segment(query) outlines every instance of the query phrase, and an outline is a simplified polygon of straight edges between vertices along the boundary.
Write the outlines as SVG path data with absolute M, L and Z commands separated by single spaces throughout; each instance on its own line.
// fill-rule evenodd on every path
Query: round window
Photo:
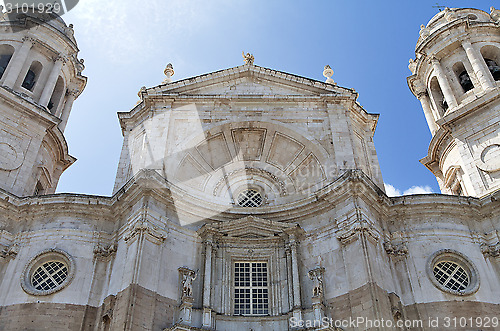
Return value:
M 474 293 L 479 287 L 479 278 L 477 270 L 473 264 L 462 254 L 456 251 L 450 250 L 445 250 L 434 253 L 429 260 L 428 270 L 429 276 L 436 287 L 443 291 L 457 295 L 466 295 Z
M 47 295 L 59 291 L 69 284 L 73 277 L 75 268 L 73 258 L 63 250 L 52 249 L 41 252 L 29 261 L 22 276 L 21 284 L 23 289 L 28 293 L 34 295 Z
M 251 189 L 242 192 L 238 195 L 237 202 L 239 206 L 244 207 L 258 207 L 262 204 L 263 200 L 262 196 L 258 191 Z

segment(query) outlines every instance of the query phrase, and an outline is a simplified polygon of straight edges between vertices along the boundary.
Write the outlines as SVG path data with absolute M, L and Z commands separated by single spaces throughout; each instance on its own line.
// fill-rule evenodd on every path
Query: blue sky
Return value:
M 254 53 L 256 65 L 283 71 L 323 81 L 322 73 L 324 65 L 329 64 L 335 72 L 333 79 L 341 86 L 353 88 L 359 92 L 359 102 L 368 112 L 381 114 L 375 137 L 375 142 L 384 180 L 395 188 L 393 194 L 429 191 L 440 192 L 435 178 L 418 160 L 426 155 L 431 136 L 418 101 L 407 88 L 406 78 L 410 73 L 407 66 L 409 58 L 414 57 L 414 50 L 421 24 L 426 24 L 438 11 L 435 1 L 307 1 L 152 0 L 145 2 L 125 0 L 81 0 L 77 7 L 63 17 L 68 24 L 73 22 L 81 56 L 85 61 L 85 74 L 89 79 L 86 90 L 75 103 L 65 134 L 68 142 L 70 153 L 79 160 L 62 175 L 57 192 L 72 192 L 105 195 L 111 195 L 122 144 L 122 138 L 116 112 L 130 110 L 138 100 L 137 93 L 142 86 L 150 87 L 160 84 L 164 78 L 163 71 L 167 63 L 173 63 L 175 71 L 173 79 L 177 80 L 243 64 L 242 51 Z M 473 7 L 488 11 L 492 3 L 488 1 L 444 1 L 439 4 L 451 7 Z

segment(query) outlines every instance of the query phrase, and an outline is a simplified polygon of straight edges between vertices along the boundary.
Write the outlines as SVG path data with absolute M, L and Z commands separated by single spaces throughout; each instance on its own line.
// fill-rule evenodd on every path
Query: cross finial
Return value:
M 432 6 L 434 8 L 438 8 L 440 12 L 441 10 L 442 12 L 442 9 L 446 8 L 446 6 L 438 5 L 440 4 L 436 2 L 436 5 Z

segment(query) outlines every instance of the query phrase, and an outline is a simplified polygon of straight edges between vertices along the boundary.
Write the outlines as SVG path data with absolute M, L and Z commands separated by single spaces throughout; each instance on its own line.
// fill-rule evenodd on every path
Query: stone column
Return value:
M 454 108 L 458 106 L 456 98 L 452 90 L 445 73 L 442 68 L 438 59 L 434 57 L 431 59 L 431 63 L 435 72 L 442 91 L 445 99 L 447 101 L 449 108 Z
M 290 237 L 290 244 L 292 263 L 292 271 L 293 293 L 293 316 L 298 320 L 302 320 L 301 300 L 300 291 L 300 283 L 298 265 L 298 258 L 297 249 L 298 243 L 296 239 L 295 235 L 291 234 Z
M 432 110 L 428 94 L 426 92 L 422 92 L 424 93 L 421 93 L 417 96 L 422 106 L 424 114 L 425 117 L 432 135 L 436 134 L 435 133 L 438 129 L 436 122 L 435 122 L 438 118 Z
M 496 87 L 495 86 L 494 82 L 484 61 L 481 55 L 472 45 L 468 40 L 462 41 L 462 46 L 466 53 L 468 59 L 481 86 L 484 91 L 488 89 Z
M 58 125 L 61 132 L 64 132 L 71 110 L 74 101 L 79 91 L 75 89 L 76 90 L 68 90 L 67 94 L 66 102 L 63 109 L 61 114 L 56 114 L 56 116 L 60 117 L 61 121 L 59 125 Z
M 45 107 L 47 106 L 53 93 L 58 78 L 65 61 L 62 57 L 58 57 L 55 61 L 47 81 L 44 87 L 42 94 L 40 98 L 39 104 Z
M 204 280 L 203 303 L 203 327 L 211 329 L 214 327 L 213 318 L 213 313 L 211 307 L 211 287 L 212 283 L 211 279 L 212 267 L 213 243 L 213 236 L 209 235 L 205 242 L 205 261 Z
M 11 62 L 8 72 L 3 85 L 13 88 L 28 57 L 30 50 L 34 43 L 34 39 L 25 37 L 23 40 L 24 41 L 22 45 L 17 52 L 14 53 Z

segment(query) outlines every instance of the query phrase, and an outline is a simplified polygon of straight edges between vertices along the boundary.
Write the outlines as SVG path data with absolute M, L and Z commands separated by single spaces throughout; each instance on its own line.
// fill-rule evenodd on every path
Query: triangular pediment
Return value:
M 251 216 L 248 216 L 237 220 L 233 220 L 216 224 L 205 225 L 200 231 L 200 234 L 208 231 L 220 234 L 225 237 L 229 237 L 245 239 L 259 239 L 273 237 L 278 237 L 284 234 L 289 230 L 297 228 L 296 224 L 285 223 L 268 220 Z
M 151 89 L 156 94 L 190 96 L 215 96 L 219 95 L 224 96 L 265 96 L 269 95 L 280 96 L 313 96 L 349 93 L 353 92 L 348 89 L 339 87 L 335 85 L 303 77 L 253 65 L 245 65 L 202 75 L 187 79 L 162 85 Z

